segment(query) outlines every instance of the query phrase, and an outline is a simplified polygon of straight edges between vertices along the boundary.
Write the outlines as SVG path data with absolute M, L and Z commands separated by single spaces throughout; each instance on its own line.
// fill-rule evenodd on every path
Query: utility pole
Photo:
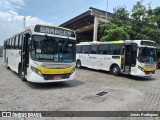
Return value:
M 24 26 L 24 30 L 26 26 L 26 17 L 24 16 L 23 20 Z
M 108 13 L 107 15 L 108 7 L 108 0 L 107 0 L 106 9 L 106 20 L 105 25 L 107 23 Z

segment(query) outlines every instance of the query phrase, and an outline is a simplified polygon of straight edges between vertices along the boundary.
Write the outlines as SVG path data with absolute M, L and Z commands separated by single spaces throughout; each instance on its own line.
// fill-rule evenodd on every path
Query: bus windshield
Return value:
M 156 49 L 154 48 L 145 47 L 141 47 L 140 49 L 139 47 L 139 61 L 143 63 L 155 63 L 156 61 Z
M 47 36 L 41 36 L 35 35 L 33 36 L 32 45 L 31 58 L 35 60 L 51 60 L 57 62 L 74 62 L 75 60 L 76 42 L 73 40 L 69 39 L 59 38 Z

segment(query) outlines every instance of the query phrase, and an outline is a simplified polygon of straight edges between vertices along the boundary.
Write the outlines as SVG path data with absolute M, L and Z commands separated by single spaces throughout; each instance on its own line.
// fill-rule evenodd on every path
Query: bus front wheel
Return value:
M 79 59 L 76 63 L 76 67 L 79 68 L 81 68 L 81 61 Z
M 11 68 L 8 66 L 8 57 L 6 63 L 6 68 L 9 69 Z
M 120 73 L 120 69 L 117 65 L 113 65 L 115 66 L 112 66 L 111 73 L 116 76 L 118 76 Z
M 26 81 L 27 80 L 23 77 L 22 73 L 22 70 L 21 65 L 19 65 L 18 72 L 19 76 L 22 81 Z

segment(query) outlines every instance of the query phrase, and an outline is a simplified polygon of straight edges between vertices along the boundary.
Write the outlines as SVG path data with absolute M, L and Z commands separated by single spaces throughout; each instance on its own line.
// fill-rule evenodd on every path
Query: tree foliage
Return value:
M 129 36 L 126 32 L 124 27 L 119 27 L 115 24 L 108 24 L 106 25 L 107 24 L 103 25 L 100 27 L 104 29 L 100 29 L 102 30 L 100 32 L 104 35 L 101 37 L 101 41 L 107 41 L 105 40 L 110 41 L 120 40 L 123 39 L 124 40 L 129 39 Z
M 108 41 L 119 40 L 123 40 L 130 39 L 130 35 L 126 32 L 128 28 L 123 26 L 127 26 L 129 18 L 129 14 L 126 10 L 125 6 L 123 7 L 115 8 L 114 11 L 114 15 L 113 13 L 111 20 L 110 18 L 110 23 L 101 25 L 100 28 L 100 32 L 99 30 L 100 36 L 100 40 L 103 41 Z
M 101 25 L 99 33 L 100 33 L 99 38 L 102 41 L 125 40 L 128 39 L 134 40 L 139 39 L 144 39 L 153 40 L 158 43 L 160 43 L 160 7 L 154 8 L 156 9 L 151 9 L 150 4 L 147 5 L 149 6 L 144 6 L 142 0 L 140 0 L 134 5 L 132 10 L 130 14 L 129 10 L 128 12 L 125 6 L 119 7 L 113 9 L 114 11 L 109 23 Z

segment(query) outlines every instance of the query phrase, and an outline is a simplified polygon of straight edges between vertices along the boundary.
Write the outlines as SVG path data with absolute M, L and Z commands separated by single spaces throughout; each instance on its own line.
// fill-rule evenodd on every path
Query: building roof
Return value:
M 68 28 L 74 30 L 76 30 L 85 26 L 87 26 L 93 24 L 94 24 L 94 17 L 96 16 L 103 19 L 106 19 L 106 11 L 101 10 L 91 7 L 90 6 L 89 10 L 71 19 L 60 25 L 60 26 Z M 111 13 L 107 12 L 107 16 L 110 17 L 111 15 Z

